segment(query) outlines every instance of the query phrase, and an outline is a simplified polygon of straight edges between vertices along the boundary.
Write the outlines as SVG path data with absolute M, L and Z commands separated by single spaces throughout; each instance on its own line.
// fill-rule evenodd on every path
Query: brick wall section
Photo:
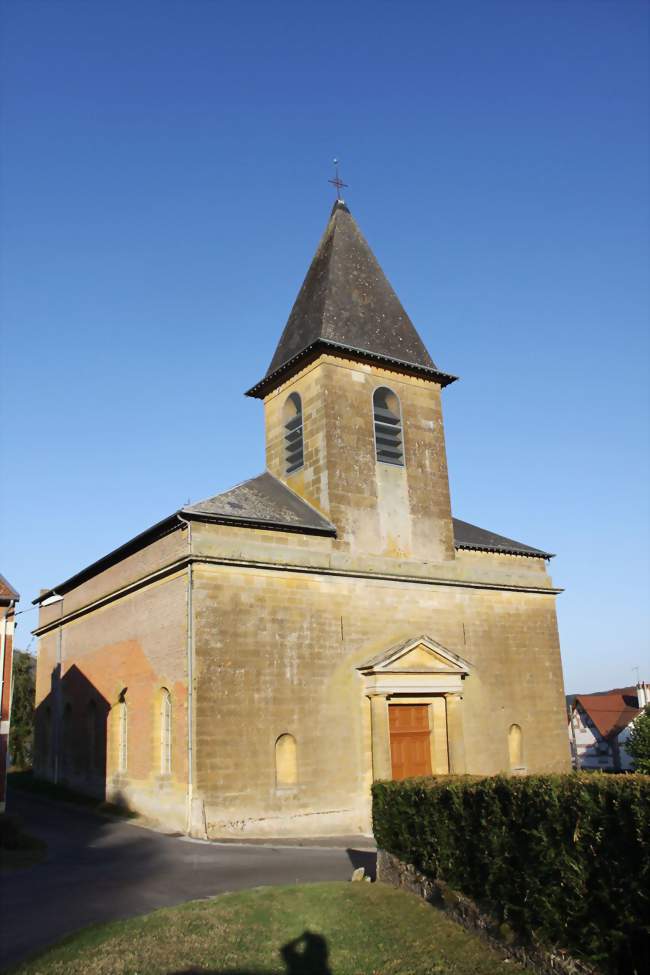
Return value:
M 187 572 L 186 568 L 53 629 L 40 637 L 36 690 L 36 770 L 39 775 L 62 782 L 79 791 L 122 802 L 143 813 L 166 821 L 175 828 L 185 829 L 187 817 Z M 64 615 L 82 606 L 82 588 L 86 590 L 85 598 L 91 600 L 121 586 L 167 562 L 172 535 L 104 573 L 50 608 Z M 161 776 L 160 747 L 160 690 L 166 686 L 172 697 L 172 776 Z M 119 700 L 124 690 L 128 716 L 128 764 L 126 774 L 118 772 Z M 173 542 L 182 541 L 185 555 L 187 540 L 179 531 Z M 91 700 L 95 706 L 96 723 L 92 732 Z

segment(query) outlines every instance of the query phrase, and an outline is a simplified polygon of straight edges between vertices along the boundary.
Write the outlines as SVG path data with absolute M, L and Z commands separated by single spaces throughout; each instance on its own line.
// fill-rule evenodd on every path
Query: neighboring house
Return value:
M 13 642 L 15 607 L 19 600 L 19 595 L 1 574 L 0 576 L 0 678 L 1 682 L 0 691 L 0 813 L 4 812 L 6 803 L 6 780 L 11 702 L 11 686 L 13 655 Z
M 568 770 L 563 683 L 555 605 L 557 592 L 546 569 L 551 554 L 451 517 L 440 391 L 455 379 L 437 368 L 346 207 L 337 202 L 265 376 L 247 393 L 265 405 L 266 472 L 213 498 L 187 505 L 40 597 L 35 767 L 40 775 L 114 800 L 198 835 L 320 835 L 370 829 L 371 780 L 427 773 L 550 772 Z M 216 464 L 228 455 L 223 446 L 237 431 L 233 410 L 196 418 Z M 183 373 L 191 378 L 191 358 L 206 352 L 189 344 Z M 213 370 L 228 370 L 227 343 Z M 191 450 L 176 443 L 186 465 L 192 466 Z
M 635 720 L 650 701 L 650 688 L 644 681 L 635 686 L 588 694 L 568 695 L 567 700 L 569 708 L 569 737 L 574 766 L 587 770 L 630 770 L 633 763 L 624 746 Z

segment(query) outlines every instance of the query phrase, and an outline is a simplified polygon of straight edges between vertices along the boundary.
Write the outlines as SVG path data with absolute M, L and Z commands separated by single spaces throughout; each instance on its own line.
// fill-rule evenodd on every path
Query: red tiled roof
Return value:
M 7 600 L 19 600 L 19 595 L 2 575 L 0 575 L 0 599 Z
M 593 694 L 575 696 L 575 706 L 580 706 L 590 718 L 603 738 L 618 735 L 635 718 L 641 713 L 641 709 L 637 706 L 638 700 L 636 686 L 631 686 Z

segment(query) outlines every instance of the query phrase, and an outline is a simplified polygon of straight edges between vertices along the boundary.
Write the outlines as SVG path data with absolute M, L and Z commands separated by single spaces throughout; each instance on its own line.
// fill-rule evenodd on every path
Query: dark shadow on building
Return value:
M 109 703 L 77 666 L 73 665 L 60 678 L 60 664 L 52 670 L 50 691 L 35 710 L 34 773 L 36 777 L 65 786 L 77 792 L 102 800 L 106 798 L 106 785 Z

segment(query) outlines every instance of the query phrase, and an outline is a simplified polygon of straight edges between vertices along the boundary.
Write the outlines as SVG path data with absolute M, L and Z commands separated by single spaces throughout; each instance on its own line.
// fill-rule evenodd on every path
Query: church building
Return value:
M 425 775 L 561 772 L 570 768 L 554 586 L 546 568 L 551 554 L 452 517 L 441 406 L 442 390 L 455 379 L 436 366 L 343 201 L 336 203 L 265 376 L 246 393 L 264 403 L 266 467 L 262 474 L 212 498 L 182 508 L 39 597 L 36 771 L 42 777 L 127 806 L 170 827 L 203 837 L 317 836 L 370 831 L 370 785 L 373 780 Z

